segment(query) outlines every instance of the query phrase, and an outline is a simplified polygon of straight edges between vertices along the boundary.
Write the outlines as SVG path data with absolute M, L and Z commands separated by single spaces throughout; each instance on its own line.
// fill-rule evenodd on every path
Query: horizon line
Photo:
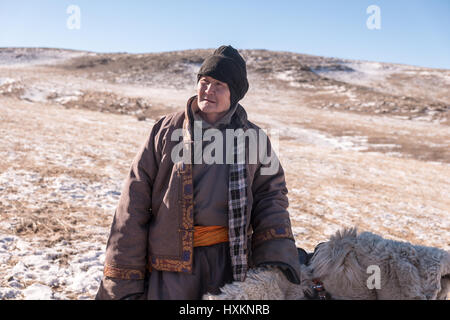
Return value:
M 0 50 L 5 49 L 41 49 L 60 50 L 81 52 L 101 54 L 127 54 L 134 55 L 151 54 L 166 53 L 187 51 L 204 50 L 214 50 L 217 48 L 194 48 L 174 50 L 151 51 L 143 52 L 115 51 L 96 51 L 92 50 L 78 49 L 58 47 L 34 46 L 0 46 Z M 399 62 L 385 61 L 381 61 L 362 59 L 343 57 L 322 55 L 310 53 L 305 53 L 293 51 L 285 50 L 276 50 L 260 48 L 235 48 L 238 50 L 247 50 L 264 51 L 284 53 L 290 53 L 309 56 L 326 58 L 335 59 L 356 61 L 361 62 L 370 62 L 388 64 L 401 65 L 406 66 L 423 68 L 441 70 L 446 70 L 450 71 L 450 68 L 440 67 L 431 67 L 420 65 L 410 64 Z

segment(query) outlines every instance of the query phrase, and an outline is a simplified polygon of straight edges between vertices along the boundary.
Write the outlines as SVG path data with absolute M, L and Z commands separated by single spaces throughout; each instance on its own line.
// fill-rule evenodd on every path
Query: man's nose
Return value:
M 206 93 L 210 93 L 214 92 L 215 89 L 213 84 L 208 84 L 205 90 Z

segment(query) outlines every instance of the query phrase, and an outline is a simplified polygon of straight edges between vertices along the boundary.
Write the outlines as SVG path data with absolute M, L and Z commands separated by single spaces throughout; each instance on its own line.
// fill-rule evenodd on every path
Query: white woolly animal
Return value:
M 296 285 L 288 281 L 283 273 L 278 268 L 265 267 L 261 268 L 250 269 L 244 282 L 235 282 L 228 284 L 221 288 L 221 294 L 217 295 L 206 294 L 203 298 L 205 300 L 300 300 L 305 299 L 304 290 L 311 290 L 305 282 L 299 285 Z
M 356 299 L 361 300 L 384 299 L 388 300 L 407 299 L 446 299 L 447 295 L 450 290 L 450 253 L 437 248 L 413 245 L 409 243 L 389 240 L 369 232 L 358 233 L 354 228 L 338 232 L 326 242 L 319 245 L 308 265 L 301 265 L 301 284 L 297 285 L 290 283 L 278 268 L 257 268 L 249 270 L 246 280 L 225 285 L 221 290 L 222 294 L 216 295 L 206 294 L 203 298 L 209 300 L 281 300 L 307 299 L 305 293 L 312 294 L 312 279 L 319 278 L 322 282 L 326 291 L 330 294 L 333 299 Z M 378 276 L 379 282 L 372 281 Z

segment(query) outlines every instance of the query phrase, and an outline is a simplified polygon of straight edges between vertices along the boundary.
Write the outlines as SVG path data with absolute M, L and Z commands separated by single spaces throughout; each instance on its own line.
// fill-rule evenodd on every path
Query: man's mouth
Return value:
M 215 103 L 215 101 L 207 99 L 208 98 L 204 98 L 203 100 L 211 103 Z

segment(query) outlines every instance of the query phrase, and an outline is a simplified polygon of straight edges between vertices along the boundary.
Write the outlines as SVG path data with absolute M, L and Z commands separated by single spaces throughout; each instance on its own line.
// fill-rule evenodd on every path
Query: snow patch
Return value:
M 0 261 L 8 262 L 13 258 L 21 258 L 12 268 L 8 268 L 7 264 L 2 263 L 0 269 L 2 275 L 0 293 L 0 299 L 50 300 L 59 299 L 67 299 L 66 295 L 60 292 L 64 286 L 64 292 L 76 297 L 86 298 L 94 296 L 102 279 L 105 245 L 93 242 L 78 242 L 71 246 L 64 241 L 58 243 L 52 248 L 40 248 L 38 243 L 28 243 L 15 236 L 0 234 L 0 246 L 4 249 L 0 251 Z M 67 263 L 60 263 L 63 258 L 68 259 Z
M 35 283 L 28 287 L 23 291 L 24 299 L 27 300 L 48 300 L 52 299 L 53 295 L 52 289 L 48 286 L 37 283 Z

